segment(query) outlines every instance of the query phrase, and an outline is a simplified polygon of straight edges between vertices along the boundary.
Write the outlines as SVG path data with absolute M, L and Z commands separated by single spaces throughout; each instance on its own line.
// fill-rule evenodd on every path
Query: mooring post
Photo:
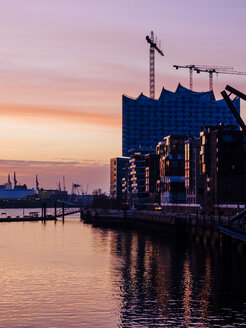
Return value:
M 65 213 L 65 209 L 64 200 L 62 203 L 62 213 L 63 223 L 64 221 Z
M 47 210 L 46 206 L 46 202 L 45 201 L 43 206 L 44 208 L 43 212 L 44 210 L 44 218 L 46 218 L 46 208 Z
M 57 219 L 57 203 L 55 200 L 54 205 L 54 211 L 55 219 Z
M 83 217 L 83 210 L 81 208 L 80 213 L 80 218 L 82 221 Z
M 41 207 L 41 217 L 43 218 L 44 217 L 43 208 L 43 202 L 42 200 Z

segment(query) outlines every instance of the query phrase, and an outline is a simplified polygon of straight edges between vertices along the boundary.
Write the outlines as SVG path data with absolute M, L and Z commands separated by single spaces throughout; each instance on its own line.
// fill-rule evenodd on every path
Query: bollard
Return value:
M 54 209 L 55 217 L 55 221 L 57 218 L 57 203 L 55 200 L 54 205 Z
M 46 208 L 47 210 L 46 206 L 46 202 L 44 202 L 43 207 L 44 218 L 46 218 Z
M 65 211 L 65 206 L 63 201 L 62 204 L 62 219 L 64 223 Z

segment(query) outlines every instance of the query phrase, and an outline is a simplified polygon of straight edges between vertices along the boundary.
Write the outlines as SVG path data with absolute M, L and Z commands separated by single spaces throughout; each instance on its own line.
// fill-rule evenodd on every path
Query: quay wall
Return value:
M 167 211 L 173 214 L 184 214 L 203 215 L 203 211 L 201 206 L 198 204 L 189 204 L 171 203 L 167 203 L 162 206 L 166 211 Z M 235 205 L 237 204 L 220 204 L 213 207 L 209 213 L 206 213 L 206 215 L 220 216 L 224 216 L 227 217 L 232 216 L 236 214 L 245 208 L 245 205 L 241 204 Z
M 151 230 L 163 233 L 174 233 L 175 238 L 179 240 L 186 239 L 187 238 L 196 242 L 211 245 L 215 245 L 229 251 L 234 249 L 243 253 L 246 254 L 246 243 L 227 235 L 221 233 L 218 228 L 219 225 L 226 225 L 228 222 L 228 218 L 221 218 L 221 219 L 209 216 L 205 216 L 180 214 L 173 214 L 175 215 L 165 214 L 160 212 L 142 211 L 137 210 L 132 212 L 130 211 L 121 212 L 110 214 L 110 211 L 106 213 L 94 212 L 88 212 L 83 215 L 86 223 L 91 223 L 96 226 L 106 226 L 110 228 L 118 227 L 127 228 L 138 228 L 151 231 Z

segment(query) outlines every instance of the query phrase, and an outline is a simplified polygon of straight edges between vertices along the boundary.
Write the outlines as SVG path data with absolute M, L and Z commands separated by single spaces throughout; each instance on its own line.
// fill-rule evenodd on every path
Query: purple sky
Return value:
M 109 158 L 121 154 L 121 94 L 137 97 L 141 91 L 149 95 L 148 74 L 148 46 L 144 38 L 153 29 L 161 41 L 165 57 L 156 56 L 156 97 L 160 93 L 162 86 L 174 91 L 179 81 L 188 88 L 188 70 L 176 71 L 171 65 L 201 64 L 231 66 L 236 70 L 246 72 L 245 19 L 246 1 L 193 1 L 158 1 L 120 1 L 45 0 L 41 1 L 27 0 L 9 0 L 0 2 L 0 18 L 1 22 L 0 37 L 0 135 L 2 143 L 0 155 L 0 183 L 5 182 L 9 164 L 9 170 L 18 172 L 21 182 L 27 182 L 30 186 L 34 186 L 35 174 L 40 174 L 40 183 L 45 187 L 55 187 L 65 173 L 69 190 L 72 182 L 88 185 L 90 191 L 98 186 L 108 191 L 109 185 Z M 228 83 L 246 93 L 246 76 L 219 75 L 214 77 L 214 90 L 217 98 L 221 98 L 220 93 Z M 208 74 L 194 74 L 194 90 L 200 91 L 208 89 Z M 64 167 L 59 163 L 59 170 L 53 170 L 58 161 L 64 163 Z M 246 109 L 244 103 L 241 108 L 242 114 Z

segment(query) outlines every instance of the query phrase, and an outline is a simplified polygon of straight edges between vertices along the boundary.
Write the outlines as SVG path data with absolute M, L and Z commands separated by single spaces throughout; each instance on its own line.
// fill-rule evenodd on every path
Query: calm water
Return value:
M 42 223 L 0 223 L 0 327 L 108 327 L 246 327 L 246 262 L 244 258 L 217 248 L 213 249 L 200 243 L 179 241 L 174 235 L 168 235 L 140 232 L 94 228 L 81 222 L 77 219 L 67 219 L 63 225 L 62 221 Z

